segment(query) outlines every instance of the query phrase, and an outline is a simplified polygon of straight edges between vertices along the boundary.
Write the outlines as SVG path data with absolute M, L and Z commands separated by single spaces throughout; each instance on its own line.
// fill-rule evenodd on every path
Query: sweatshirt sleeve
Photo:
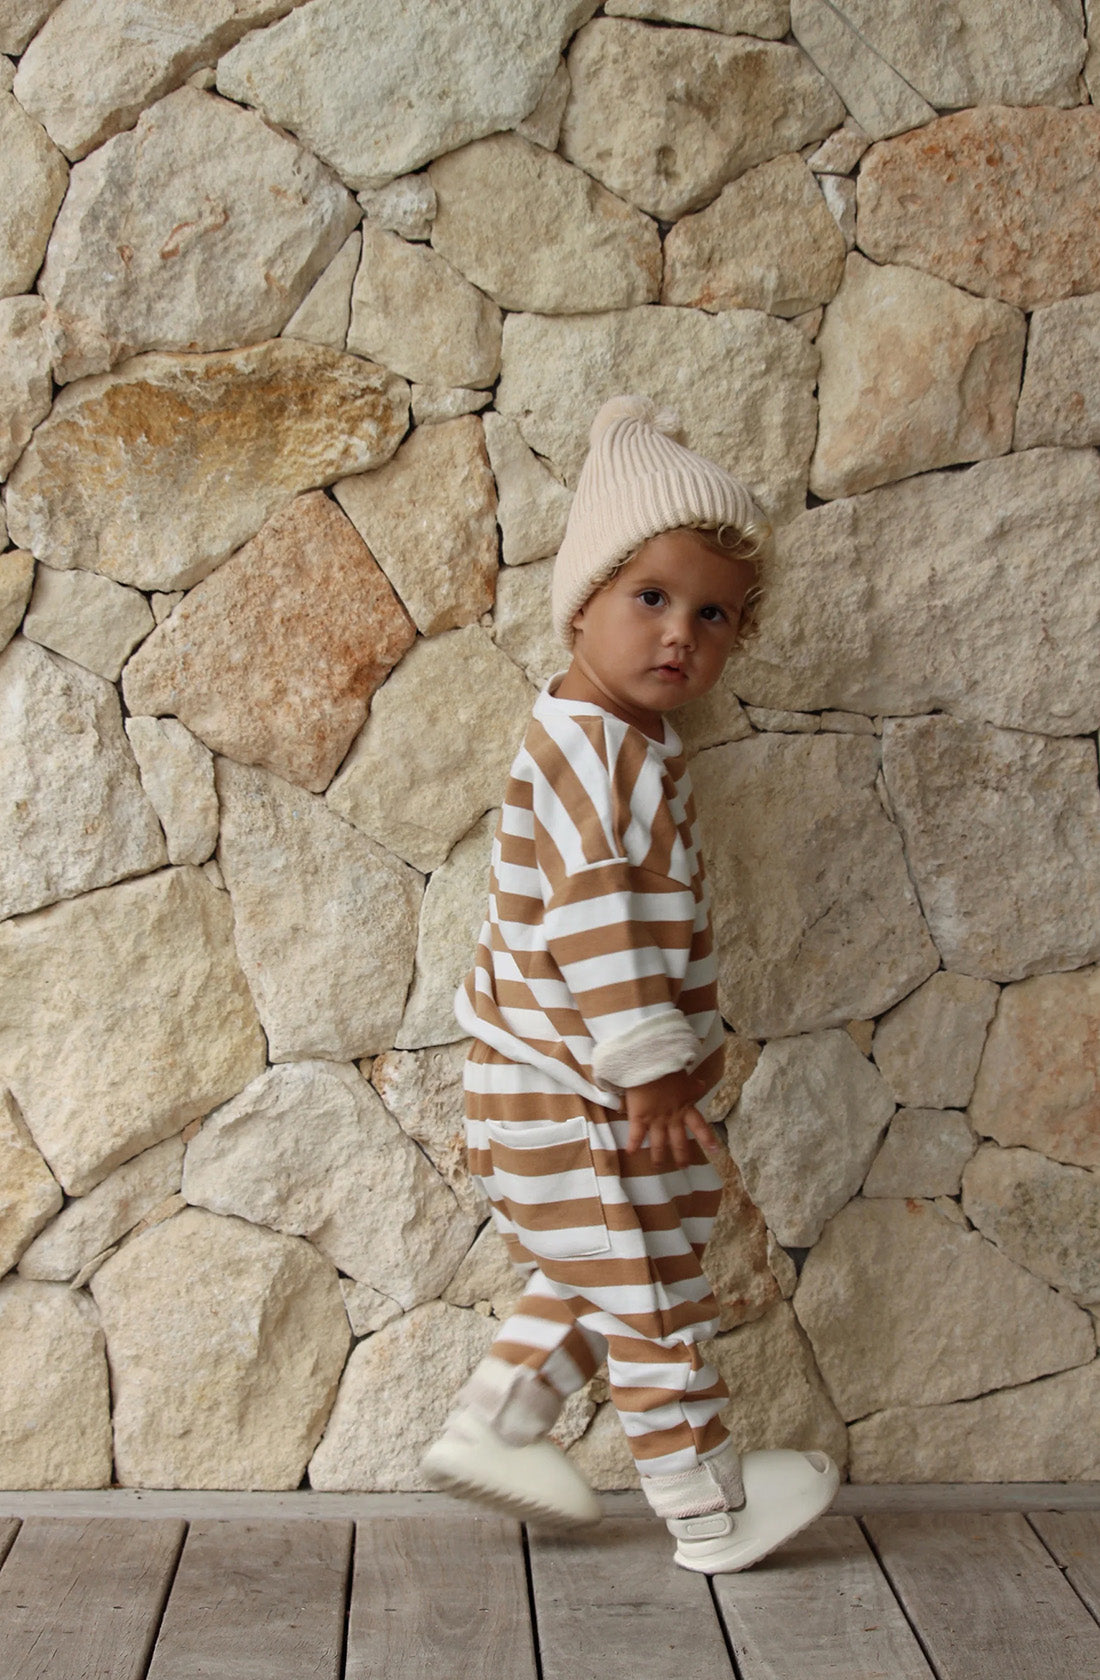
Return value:
M 578 740 L 535 796 L 535 849 L 543 888 L 545 943 L 593 1042 L 592 1069 L 601 1083 L 627 1088 L 695 1064 L 703 1047 L 681 1006 L 703 908 L 696 897 L 697 867 L 670 809 L 660 760 L 646 749 L 645 738 L 629 726 L 586 719 Z

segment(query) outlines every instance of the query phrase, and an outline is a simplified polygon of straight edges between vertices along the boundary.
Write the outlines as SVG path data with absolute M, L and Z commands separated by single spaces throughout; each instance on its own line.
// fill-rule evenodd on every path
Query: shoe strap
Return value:
M 733 1533 L 735 1525 L 733 1513 L 726 1511 L 719 1511 L 691 1517 L 667 1519 L 668 1530 L 676 1537 L 683 1539 L 699 1539 L 724 1537 Z

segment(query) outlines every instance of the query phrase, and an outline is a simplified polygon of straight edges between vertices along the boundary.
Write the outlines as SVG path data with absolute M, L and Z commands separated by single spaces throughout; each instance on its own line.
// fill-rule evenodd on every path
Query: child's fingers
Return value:
M 628 1154 L 634 1152 L 642 1146 L 646 1139 L 649 1128 L 648 1123 L 640 1118 L 631 1117 L 628 1135 L 625 1149 Z
M 675 1165 L 682 1168 L 690 1166 L 696 1158 L 688 1130 L 696 1135 L 691 1116 L 708 1132 L 706 1123 L 695 1109 L 689 1109 L 660 1128 L 651 1127 L 650 1146 L 655 1166 L 665 1166 L 669 1151 Z
M 686 1112 L 684 1119 L 686 1127 L 699 1144 L 709 1153 L 719 1149 L 720 1142 L 713 1128 L 705 1119 L 698 1109 L 693 1107 Z

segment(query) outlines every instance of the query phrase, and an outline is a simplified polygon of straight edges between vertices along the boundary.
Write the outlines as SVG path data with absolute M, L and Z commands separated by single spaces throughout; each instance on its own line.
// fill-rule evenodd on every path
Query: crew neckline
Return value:
M 610 710 L 592 702 L 559 697 L 551 692 L 552 685 L 565 675 L 564 670 L 553 674 L 543 686 L 535 706 L 536 715 L 543 704 L 565 711 L 572 715 L 597 716 L 615 721 L 624 728 L 633 730 L 662 758 L 674 757 L 682 753 L 682 741 L 665 716 L 661 718 L 665 740 L 659 741 Z

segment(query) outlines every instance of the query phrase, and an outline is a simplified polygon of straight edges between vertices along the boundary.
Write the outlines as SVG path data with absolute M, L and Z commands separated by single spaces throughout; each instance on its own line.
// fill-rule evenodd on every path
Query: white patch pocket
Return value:
M 611 1245 L 592 1152 L 590 1124 L 583 1114 L 560 1121 L 484 1121 L 493 1167 L 490 1193 L 494 1200 L 503 1203 L 523 1246 L 539 1259 L 577 1259 L 609 1253 Z

